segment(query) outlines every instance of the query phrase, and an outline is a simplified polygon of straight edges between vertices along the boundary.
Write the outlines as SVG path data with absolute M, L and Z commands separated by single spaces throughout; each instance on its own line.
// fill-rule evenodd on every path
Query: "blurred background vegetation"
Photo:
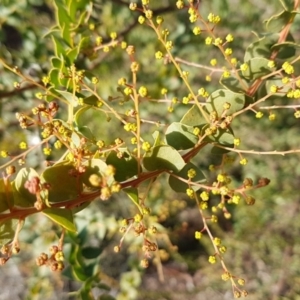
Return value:
M 204 238 L 200 242 L 194 239 L 194 231 L 202 228 L 198 212 L 191 201 L 165 188 L 166 182 L 162 179 L 154 185 L 149 195 L 152 209 L 152 223 L 157 223 L 160 232 L 157 238 L 162 269 L 155 258 L 147 270 L 140 269 L 141 241 L 132 234 L 127 235 L 121 253 L 115 254 L 112 249 L 120 240 L 119 221 L 134 214 L 135 208 L 122 193 L 109 202 L 95 202 L 77 216 L 78 237 L 67 235 L 65 249 L 67 258 L 74 244 L 78 244 L 84 252 L 85 265 L 99 268 L 101 283 L 94 291 L 96 297 L 106 294 L 121 299 L 158 300 L 197 299 L 233 299 L 230 284 L 221 280 L 222 270 L 220 264 L 211 265 L 206 261 L 212 250 L 209 238 Z M 220 219 L 219 224 L 212 227 L 213 232 L 221 238 L 228 249 L 225 260 L 232 273 L 245 279 L 249 294 L 248 299 L 300 299 L 300 249 L 299 186 L 300 178 L 299 155 L 281 156 L 266 156 L 248 155 L 249 164 L 241 169 L 237 160 L 228 172 L 238 184 L 247 176 L 255 181 L 261 177 L 268 177 L 271 181 L 270 185 L 253 193 L 257 203 L 253 206 L 241 205 L 232 209 L 232 220 Z M 57 241 L 56 227 L 42 216 L 35 216 L 28 218 L 21 234 L 21 253 L 0 269 L 0 299 L 74 299 L 67 293 L 79 290 L 80 285 L 67 268 L 62 274 L 52 273 L 45 268 L 35 267 L 35 258 Z M 2 0 L 0 4 L 0 55 L 9 65 L 17 65 L 20 70 L 38 80 L 50 69 L 50 60 L 54 52 L 53 45 L 47 32 L 56 23 L 53 2 L 40 0 Z M 91 17 L 85 30 L 90 30 L 89 24 L 95 25 L 90 36 L 100 35 L 109 42 L 109 34 L 114 31 L 126 41 L 136 47 L 136 56 L 141 65 L 140 84 L 146 85 L 154 97 L 159 98 L 162 86 L 168 88 L 170 98 L 174 96 L 180 98 L 187 94 L 173 67 L 153 61 L 154 53 L 161 47 L 154 33 L 146 26 L 139 26 L 137 20 L 139 13 L 129 11 L 127 0 L 93 0 L 93 6 L 89 6 Z M 200 12 L 205 16 L 210 12 L 221 15 L 222 22 L 217 30 L 220 35 L 233 34 L 235 39 L 232 47 L 238 58 L 242 61 L 245 49 L 255 38 L 253 32 L 264 32 L 263 20 L 283 10 L 280 1 L 256 0 L 201 0 Z M 294 118 L 292 111 L 282 110 L 275 121 L 271 122 L 266 118 L 258 122 L 253 114 L 245 114 L 237 121 L 235 135 L 242 139 L 242 148 L 268 151 L 293 149 L 300 146 L 300 131 L 299 120 Z M 20 92 L 14 93 L 13 83 L 16 79 L 15 75 L 5 71 L 0 65 L 0 148 L 15 154 L 19 154 L 19 142 L 26 140 L 30 145 L 40 140 L 40 134 L 33 130 L 19 130 L 19 125 L 15 117 L 16 112 L 29 111 L 36 104 L 35 89 L 29 86 Z M 186 10 L 178 11 L 173 0 L 154 0 L 150 6 L 164 18 L 175 46 L 174 51 L 177 57 L 191 62 L 208 65 L 211 58 L 220 56 L 216 50 L 205 48 L 203 41 L 193 35 Z M 116 88 L 118 79 L 130 75 L 128 56 L 116 49 L 107 53 L 99 52 L 94 56 L 84 53 L 78 62 L 78 67 L 92 72 L 100 78 L 99 94 L 104 98 L 118 95 Z M 145 105 L 142 112 L 144 118 L 163 123 L 178 120 L 185 113 L 186 107 L 178 105 L 172 114 L 168 114 L 168 103 Z M 119 135 L 120 124 L 107 123 L 101 114 L 92 113 L 86 117 L 96 137 L 110 143 Z M 211 91 L 219 87 L 217 75 L 209 84 L 205 80 L 208 71 L 198 68 L 186 67 L 192 79 L 192 85 L 195 90 L 203 86 Z M 43 168 L 44 156 L 39 148 L 29 156 L 27 163 L 33 168 Z M 196 157 L 203 170 L 216 160 L 207 149 Z M 292 29 L 295 40 L 299 41 L 299 31 L 300 21 L 297 17 Z M 151 133 L 156 125 L 152 124 L 148 129 Z M 61 153 L 54 153 L 53 160 Z M 106 291 L 107 286 L 111 287 L 111 291 Z

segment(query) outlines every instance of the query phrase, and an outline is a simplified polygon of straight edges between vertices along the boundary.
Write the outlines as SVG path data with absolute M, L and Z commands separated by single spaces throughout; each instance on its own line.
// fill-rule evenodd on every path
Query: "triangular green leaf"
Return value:
M 280 32 L 283 27 L 290 22 L 292 22 L 296 14 L 295 12 L 290 12 L 286 10 L 283 11 L 276 15 L 274 15 L 269 19 L 266 22 L 266 27 L 268 31 L 275 32 Z
M 138 189 L 136 188 L 127 188 L 123 189 L 123 190 L 133 202 L 134 203 L 139 206 L 139 204 Z
M 75 107 L 78 105 L 78 97 L 75 95 L 71 93 L 66 91 L 56 90 L 59 94 L 63 96 L 67 101 Z
M 4 211 L 8 210 L 14 206 L 14 202 L 13 193 L 12 189 L 11 184 L 8 180 L 6 183 L 3 179 L 0 179 L 0 213 L 4 212 Z
M 67 230 L 72 232 L 76 232 L 76 227 L 73 220 L 73 216 L 72 211 L 68 209 L 53 208 L 50 208 L 43 210 L 43 214 L 44 214 L 50 219 L 54 222 L 61 226 Z
M 171 146 L 177 150 L 183 150 L 193 148 L 194 146 L 198 141 L 198 137 L 194 134 L 193 133 L 194 127 L 185 125 L 181 123 L 174 122 L 167 128 L 166 133 L 166 138 L 167 144 Z
M 245 90 L 240 81 L 235 77 L 230 77 L 224 78 L 226 77 L 221 77 L 220 84 L 229 90 L 236 93 L 241 93 L 245 92 Z M 241 81 L 246 85 L 244 86 L 248 86 L 248 83 L 244 80 Z
M 226 115 L 231 115 L 236 112 L 242 110 L 245 104 L 245 95 L 240 93 L 235 93 L 231 91 L 223 89 L 221 89 L 214 91 L 208 98 L 206 107 L 209 112 L 216 111 L 219 118 L 220 117 L 221 117 L 224 111 L 224 106 L 225 102 L 230 104 L 230 108 L 226 111 Z
M 138 164 L 137 159 L 130 155 L 130 153 L 126 150 L 128 149 L 118 149 L 122 152 L 123 156 L 120 158 L 118 157 L 116 152 L 112 151 L 108 156 L 106 162 L 109 166 L 110 165 L 114 166 L 116 170 L 115 179 L 120 182 L 128 179 L 138 174 Z
M 33 169 L 31 168 L 22 168 L 18 173 L 15 179 L 12 183 L 12 188 L 14 195 L 14 204 L 15 206 L 26 207 L 32 207 L 34 203 L 36 200 L 36 195 L 29 192 L 24 186 L 26 182 L 27 181 L 34 177 L 39 177 L 38 173 Z
M 197 105 L 193 105 L 186 113 L 181 120 L 180 123 L 190 126 L 198 126 L 198 125 L 207 123 L 205 119 L 199 109 Z
M 102 250 L 100 247 L 86 247 L 82 249 L 82 256 L 87 259 L 94 259 L 96 258 L 101 254 Z
M 143 160 L 143 162 L 144 166 L 147 170 L 152 171 L 160 169 L 165 169 L 177 172 L 181 170 L 184 167 L 185 163 L 178 151 L 171 147 L 166 145 L 155 146 L 149 153 L 147 153 Z
M 0 248 L 4 245 L 10 242 L 14 237 L 15 233 L 19 220 L 15 219 L 11 219 L 11 220 L 4 221 L 0 221 Z
M 248 66 L 248 68 L 242 72 L 243 77 L 244 77 L 251 80 L 260 78 L 265 75 L 270 74 L 273 70 L 269 67 L 268 66 L 269 60 L 265 58 L 261 57 L 255 57 L 257 58 L 252 58 L 251 60 L 246 62 Z
M 277 44 L 277 43 L 272 46 L 271 49 L 275 51 L 278 51 L 277 58 L 281 59 L 285 59 L 292 58 L 296 53 L 296 49 L 299 49 L 300 47 L 297 43 L 291 41 L 288 41 Z
M 219 129 L 212 135 L 207 136 L 204 140 L 206 142 L 216 142 L 221 145 L 228 147 L 232 147 L 233 146 L 234 136 L 232 131 L 229 127 L 228 129 Z M 204 135 L 205 129 L 209 127 L 209 125 L 204 126 L 206 127 L 201 128 Z
M 295 1 L 293 0 L 280 0 L 281 3 L 285 10 L 290 11 L 294 10 Z
M 49 183 L 51 187 L 48 194 L 48 202 L 52 203 L 56 202 L 60 202 L 76 198 L 81 193 L 82 189 L 82 185 L 80 181 L 77 176 L 71 175 L 74 173 L 75 169 L 73 165 L 67 162 L 61 162 L 63 163 L 52 166 L 48 168 L 42 173 L 41 177 L 43 181 Z

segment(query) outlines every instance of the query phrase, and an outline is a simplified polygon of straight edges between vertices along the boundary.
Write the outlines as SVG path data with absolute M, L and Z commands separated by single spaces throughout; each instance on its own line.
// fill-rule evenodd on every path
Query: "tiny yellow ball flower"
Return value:
M 196 175 L 197 174 L 195 169 L 192 168 L 188 170 L 187 175 L 189 179 L 191 179 L 195 177 Z
M 130 87 L 125 87 L 124 92 L 124 94 L 128 96 L 128 95 L 132 94 L 133 91 L 132 90 Z
M 232 203 L 236 204 L 237 206 L 239 204 L 241 197 L 238 195 L 234 195 L 232 198 Z
M 182 77 L 187 78 L 189 74 L 189 72 L 187 71 L 183 71 L 182 73 Z
M 273 60 L 269 60 L 267 65 L 268 65 L 269 68 L 273 68 L 277 65 L 275 65 L 275 61 Z
M 19 82 L 14 82 L 13 84 L 14 88 L 19 89 L 21 86 Z
M 214 256 L 209 256 L 209 260 L 208 258 L 209 263 L 213 264 L 216 263 L 216 257 Z
M 188 104 L 190 100 L 188 97 L 183 97 L 182 103 L 184 104 Z
M 234 36 L 233 38 L 232 34 L 228 34 L 225 39 L 226 39 L 227 42 L 232 42 L 234 40 Z
M 212 66 L 216 66 L 217 64 L 217 60 L 216 59 L 212 59 L 211 58 L 210 63 Z
M 141 222 L 141 221 L 143 218 L 142 214 L 136 214 L 134 217 L 134 221 L 137 223 Z
M 214 46 L 215 44 L 217 46 L 222 44 L 223 42 L 221 38 L 216 38 L 214 42 Z
M 214 223 L 217 223 L 218 221 L 218 217 L 216 215 L 212 215 L 211 217 L 211 221 Z
M 221 275 L 222 280 L 226 281 L 230 279 L 231 278 L 231 274 L 228 272 L 226 272 Z
M 40 92 L 39 92 L 35 94 L 35 97 L 41 100 L 43 98 L 43 94 Z
M 218 174 L 217 177 L 217 181 L 222 183 L 225 182 L 226 182 L 227 176 L 226 175 L 221 173 L 222 174 Z
M 61 149 L 62 148 L 62 144 L 60 140 L 57 140 L 54 144 L 55 149 Z
M 233 51 L 231 48 L 226 48 L 225 51 L 225 55 L 229 56 L 232 55 Z
M 136 62 L 132 62 L 130 67 L 132 72 L 135 73 L 139 71 L 139 64 Z
M 286 95 L 288 98 L 294 98 L 294 90 L 293 89 L 289 89 L 289 90 Z
M 224 215 L 225 219 L 231 219 L 231 213 L 227 212 L 225 212 Z
M 278 90 L 278 86 L 274 85 L 271 85 L 270 90 L 271 93 L 276 93 Z
M 139 95 L 142 97 L 146 97 L 148 93 L 148 91 L 146 87 L 145 86 L 141 86 L 138 91 Z
M 95 86 L 99 81 L 100 80 L 96 77 L 92 77 L 92 82 Z
M 239 163 L 242 165 L 246 165 L 248 162 L 249 161 L 245 158 L 241 159 Z
M 194 198 L 195 194 L 194 196 L 194 190 L 190 188 L 189 187 L 186 191 L 186 193 L 191 199 Z
M 49 85 L 50 79 L 50 77 L 48 76 L 43 76 L 42 79 L 43 84 L 46 86 L 48 83 Z
M 196 231 L 195 234 L 195 239 L 201 239 L 202 235 L 203 234 L 199 231 Z
M 164 29 L 163 31 L 162 29 L 162 35 L 166 37 L 166 35 L 167 37 L 170 33 L 168 29 Z
M 234 57 L 230 59 L 231 64 L 235 66 L 237 65 L 237 58 Z
M 196 22 L 198 17 L 197 16 L 195 13 L 191 13 L 193 14 L 190 14 L 189 19 L 191 23 L 195 23 Z
M 293 97 L 296 99 L 300 98 L 300 89 L 295 89 L 294 92 Z
M 228 187 L 227 186 L 223 186 L 221 187 L 220 187 L 219 191 L 221 195 L 225 196 L 228 195 L 229 191 Z
M 48 147 L 44 147 L 46 148 L 43 148 L 43 153 L 48 156 L 51 154 L 52 149 Z
M 274 121 L 276 118 L 276 114 L 275 113 L 271 113 L 269 116 L 269 120 L 272 121 Z
M 209 22 L 213 23 L 214 18 L 214 14 L 212 13 L 210 13 L 207 18 Z
M 193 130 L 193 134 L 197 136 L 200 134 L 200 129 L 197 127 L 196 126 Z
M 209 199 L 209 193 L 207 191 L 203 191 L 202 193 L 201 191 L 200 198 L 204 201 L 208 201 Z
M 283 70 L 288 74 L 289 74 L 289 75 L 294 73 L 294 68 L 289 62 L 285 62 L 282 66 Z
M 224 254 L 227 250 L 226 246 L 223 246 L 219 247 L 219 249 L 220 253 Z
M 177 97 L 173 97 L 172 99 L 172 103 L 175 104 L 179 102 L 178 98 Z
M 101 149 L 101 148 L 105 147 L 105 142 L 102 140 L 98 140 L 100 141 L 97 141 L 96 145 Z
M 198 26 L 197 26 L 193 28 L 193 31 L 194 35 L 198 35 L 201 34 L 201 28 Z
M 167 41 L 165 45 L 165 46 L 167 50 L 171 50 L 173 47 L 173 42 L 171 41 Z
M 127 47 L 127 42 L 123 41 L 121 43 L 121 49 L 126 49 Z
M 161 51 L 157 51 L 155 54 L 155 58 L 158 59 L 158 60 L 163 58 L 163 53 Z
M 226 70 L 225 70 L 222 75 L 223 75 L 224 78 L 229 78 L 230 76 L 230 71 Z
M 156 22 L 158 25 L 162 24 L 164 20 L 163 17 L 159 16 L 156 17 Z
M 213 38 L 211 37 L 207 37 L 205 40 L 205 44 L 207 45 L 211 45 L 213 40 Z
M 161 90 L 161 94 L 164 95 L 165 95 L 169 92 L 168 91 L 166 88 L 162 88 Z
M 146 152 L 150 151 L 151 147 L 151 144 L 148 142 L 143 142 L 142 147 L 142 149 L 146 151 Z
M 153 16 L 153 11 L 149 9 L 145 11 L 145 15 L 147 19 L 151 19 Z
M 144 16 L 139 16 L 138 21 L 140 24 L 143 24 L 145 21 L 146 20 Z
M 26 147 L 28 147 L 26 142 L 23 141 L 22 143 L 21 141 L 19 145 L 20 149 L 24 150 L 28 148 Z
M 131 144 L 134 144 L 132 145 L 137 144 L 137 138 L 136 137 L 132 137 L 131 140 Z
M 174 110 L 175 109 L 171 106 L 168 106 L 167 110 L 168 108 L 168 112 L 172 113 Z
M 283 84 L 285 84 L 289 83 L 290 79 L 290 78 L 285 76 L 285 78 L 284 76 L 281 80 Z
M 246 71 L 249 67 L 250 66 L 246 63 L 243 63 L 240 67 L 240 68 L 242 71 Z
M 208 206 L 207 202 L 201 201 L 199 206 L 201 210 L 205 210 L 209 207 Z
M 129 6 L 129 9 L 133 11 L 135 11 L 137 8 L 137 3 L 135 3 L 131 2 Z
M 205 80 L 208 82 L 210 82 L 212 79 L 210 75 L 206 75 Z
M 108 53 L 110 50 L 109 46 L 104 46 L 103 48 L 103 52 Z
M 213 242 L 216 246 L 220 246 L 221 244 L 221 239 L 217 237 L 216 236 L 213 240 Z
M 209 169 L 210 171 L 214 171 L 215 170 L 215 166 L 213 165 L 209 165 Z
M 3 151 L 3 149 L 0 153 L 0 154 L 2 158 L 6 158 L 8 156 L 8 152 L 7 151 Z
M 239 285 L 243 286 L 245 284 L 245 280 L 243 278 L 239 278 L 238 281 L 237 281 Z
M 259 112 L 256 113 L 256 118 L 260 119 L 261 118 L 263 117 L 263 113 L 259 111 Z
M 115 32 L 111 32 L 110 35 L 111 39 L 114 40 L 117 38 L 117 33 Z
M 183 9 L 184 7 L 184 1 L 180 0 L 176 2 L 176 7 L 179 9 Z
M 99 46 L 102 44 L 103 40 L 104 39 L 100 36 L 99 35 L 96 39 L 96 45 Z
M 241 142 L 240 138 L 234 138 L 234 141 L 233 142 L 235 146 L 239 146 Z
M 198 95 L 200 96 L 204 96 L 206 94 L 206 90 L 204 88 L 200 88 L 198 91 Z
M 231 105 L 230 103 L 226 102 L 223 104 L 223 109 L 226 110 L 230 109 Z
M 295 118 L 300 118 L 300 112 L 298 109 L 294 114 Z

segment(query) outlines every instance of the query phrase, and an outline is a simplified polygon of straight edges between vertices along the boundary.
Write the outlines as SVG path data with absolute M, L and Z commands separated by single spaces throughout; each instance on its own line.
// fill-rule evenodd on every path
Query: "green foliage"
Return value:
M 168 226 L 197 243 L 198 265 L 218 264 L 218 279 L 231 282 L 234 297 L 239 298 L 248 294 L 238 272 L 248 270 L 245 263 L 228 258 L 226 252 L 239 252 L 234 242 L 243 239 L 242 232 L 250 234 L 256 225 L 249 216 L 263 210 L 264 214 L 255 216 L 262 229 L 271 218 L 266 212 L 271 204 L 263 204 L 264 188 L 271 182 L 267 177 L 277 172 L 272 156 L 300 153 L 298 142 L 292 142 L 299 133 L 296 128 L 300 105 L 299 42 L 293 28 L 298 26 L 299 1 L 278 1 L 263 28 L 253 28 L 257 37 L 240 41 L 229 1 L 165 1 L 166 7 L 155 1 L 139 1 L 125 6 L 123 1 L 89 1 L 55 0 L 28 6 L 43 11 L 47 22 L 41 29 L 42 19 L 22 29 L 21 16 L 28 20 L 33 16 L 25 9 L 29 2 L 0 4 L 0 24 L 7 31 L 16 31 L 25 42 L 12 44 L 7 36 L 0 37 L 5 47 L 1 50 L 1 71 L 5 72 L 0 84 L 4 91 L 0 96 L 1 126 L 15 133 L 15 141 L 10 142 L 3 132 L 0 152 L 3 174 L 0 183 L 0 241 L 2 266 L 20 250 L 22 232 L 26 232 L 24 221 L 31 222 L 35 215 L 47 217 L 53 236 L 41 228 L 36 237 L 27 232 L 28 245 L 41 237 L 53 244 L 48 255 L 42 251 L 35 261 L 39 267 L 61 272 L 65 277 L 81 283 L 69 294 L 82 299 L 113 299 L 113 289 L 118 290 L 117 299 L 138 299 L 137 287 L 141 284 L 142 270 L 150 264 L 156 265 L 161 279 L 164 260 L 179 258 L 172 244 L 172 230 L 167 234 Z M 104 264 L 126 252 L 131 255 L 126 267 L 132 269 L 126 273 L 119 263 L 118 282 L 105 278 Z M 189 223 L 175 218 L 186 205 L 198 213 L 191 235 L 184 224 Z M 9 119 L 14 111 L 22 133 Z M 223 227 L 236 229 L 226 235 Z M 254 212 L 250 207 L 255 204 L 260 208 Z M 257 298 L 269 297 L 262 292 Z M 38 141 L 34 142 L 30 135 L 35 135 Z M 269 139 L 270 145 L 260 142 Z M 291 137 L 285 141 L 285 137 L 291 132 Z M 256 246 L 255 239 L 248 243 Z M 20 51 L 21 47 L 32 52 Z M 24 101 L 18 106 L 19 97 Z M 267 239 L 273 238 L 264 232 Z

